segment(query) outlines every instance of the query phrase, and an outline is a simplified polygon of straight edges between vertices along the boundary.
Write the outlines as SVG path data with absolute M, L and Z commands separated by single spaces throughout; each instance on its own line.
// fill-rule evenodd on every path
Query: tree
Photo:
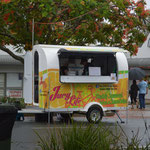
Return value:
M 103 46 L 117 46 L 126 49 L 132 53 L 130 54 L 136 54 L 138 50 L 138 45 L 146 40 L 147 33 L 150 29 L 149 25 L 146 20 L 150 13 L 149 11 L 145 9 L 145 4 L 144 0 L 139 0 L 138 2 L 134 2 L 134 0 L 35 0 L 37 1 L 31 0 L 30 1 L 24 0 L 1 0 L 0 5 L 0 49 L 10 54 L 11 56 L 20 61 L 23 62 L 23 59 L 11 53 L 9 49 L 4 46 L 7 44 L 11 44 L 15 46 L 19 52 L 22 48 L 27 51 L 32 49 L 32 21 L 34 18 L 34 41 L 43 44 L 53 44 L 86 45 L 99 43 Z

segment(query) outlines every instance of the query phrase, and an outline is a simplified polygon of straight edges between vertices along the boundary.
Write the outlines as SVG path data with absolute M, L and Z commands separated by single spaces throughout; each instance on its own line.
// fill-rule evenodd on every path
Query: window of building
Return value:
M 23 82 L 23 74 L 21 73 L 7 73 L 6 76 L 6 94 L 8 97 L 15 98 L 22 98 L 23 94 L 22 92 Z
M 0 97 L 4 97 L 5 95 L 5 74 L 0 74 Z
M 115 54 L 115 53 L 94 52 L 72 51 L 72 52 L 64 50 L 60 50 L 58 53 L 60 66 L 60 82 L 67 83 L 88 83 L 109 82 L 113 82 L 117 80 L 117 66 Z
M 17 88 L 21 88 L 22 86 L 22 78 L 20 76 L 22 75 L 18 73 L 7 73 L 6 82 L 6 87 L 9 88 L 15 88 L 13 87 Z
M 13 98 L 22 98 L 23 94 L 22 90 L 23 88 L 23 73 L 1 73 L 0 76 L 0 97 L 4 97 L 5 96 Z

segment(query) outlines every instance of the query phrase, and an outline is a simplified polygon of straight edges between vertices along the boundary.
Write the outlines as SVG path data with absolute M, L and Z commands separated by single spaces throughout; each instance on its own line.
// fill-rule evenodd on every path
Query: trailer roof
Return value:
M 115 47 L 101 47 L 97 46 L 93 47 L 89 46 L 71 46 L 57 45 L 36 45 L 34 46 L 38 46 L 45 49 L 46 47 L 46 49 L 49 48 L 59 48 L 59 49 L 63 48 L 69 51 L 88 51 L 103 52 L 127 52 L 127 51 L 121 48 Z

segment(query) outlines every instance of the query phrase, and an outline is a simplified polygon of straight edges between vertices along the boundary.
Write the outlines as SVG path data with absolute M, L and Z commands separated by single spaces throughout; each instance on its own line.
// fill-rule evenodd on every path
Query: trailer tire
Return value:
M 101 120 L 103 116 L 103 112 L 101 107 L 96 105 L 91 107 L 90 107 L 87 113 L 86 112 L 86 117 L 89 122 L 92 123 L 99 123 Z

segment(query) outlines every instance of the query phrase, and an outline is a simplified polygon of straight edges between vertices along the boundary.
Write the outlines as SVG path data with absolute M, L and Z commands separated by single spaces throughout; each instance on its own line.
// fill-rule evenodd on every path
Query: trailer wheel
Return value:
M 98 106 L 91 106 L 93 107 L 89 108 L 88 113 L 87 111 L 86 116 L 87 120 L 91 123 L 99 123 L 103 116 L 103 112 L 101 108 Z

